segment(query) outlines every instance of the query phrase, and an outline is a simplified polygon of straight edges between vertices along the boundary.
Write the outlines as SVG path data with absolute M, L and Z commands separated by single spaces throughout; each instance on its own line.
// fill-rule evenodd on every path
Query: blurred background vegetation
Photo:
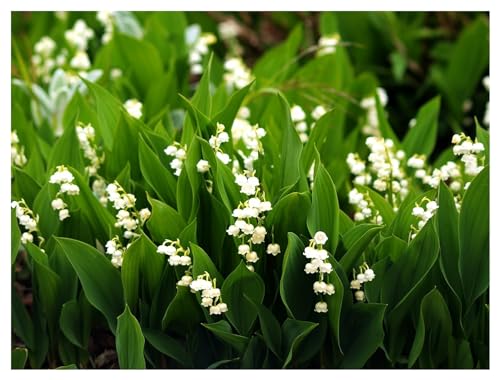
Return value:
M 406 133 L 410 119 L 414 117 L 419 107 L 437 94 L 442 94 L 442 102 L 436 153 L 448 146 L 452 133 L 463 131 L 469 135 L 474 136 L 474 116 L 482 122 L 489 95 L 481 80 L 489 74 L 489 14 L 464 12 L 333 12 L 331 17 L 322 17 L 318 12 L 185 12 L 186 25 L 199 24 L 204 32 L 211 32 L 218 36 L 218 24 L 231 19 L 238 24 L 238 39 L 244 61 L 251 67 L 267 52 L 287 39 L 294 28 L 299 24 L 303 25 L 303 36 L 299 50 L 299 66 L 313 58 L 311 54 L 303 54 L 308 47 L 316 44 L 321 34 L 338 32 L 345 45 L 354 75 L 369 72 L 375 76 L 379 85 L 387 91 L 389 98 L 387 109 L 391 126 L 400 138 Z M 70 28 L 77 19 L 81 18 L 100 35 L 105 31 L 97 20 L 95 12 L 68 12 L 64 19 L 53 12 L 18 12 L 12 14 L 13 51 L 12 56 L 12 76 L 21 77 L 20 59 L 29 62 L 34 44 L 44 35 L 49 35 L 56 40 L 63 39 L 64 31 Z M 135 12 L 135 16 L 144 27 L 146 39 L 153 41 L 162 54 L 169 55 L 168 48 L 161 50 L 161 38 L 156 31 L 161 31 L 151 17 L 151 12 Z M 223 60 L 228 48 L 222 38 L 212 47 L 219 59 Z M 92 58 L 101 44 L 97 37 L 90 42 L 89 53 Z M 155 21 L 170 20 L 176 17 L 159 18 Z M 185 86 L 181 93 L 189 88 Z M 15 54 L 16 48 L 20 54 Z

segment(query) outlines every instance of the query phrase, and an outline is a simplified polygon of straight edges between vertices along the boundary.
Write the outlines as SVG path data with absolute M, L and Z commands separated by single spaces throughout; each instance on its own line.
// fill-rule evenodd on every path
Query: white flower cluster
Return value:
M 237 38 L 240 30 L 240 27 L 237 22 L 233 19 L 228 19 L 223 21 L 218 24 L 218 31 L 221 38 L 225 43 L 228 50 L 228 55 L 232 55 L 239 56 L 243 53 L 243 49 L 239 42 Z
M 135 231 L 138 227 L 143 225 L 150 216 L 151 214 L 150 210 L 146 208 L 137 211 L 135 207 L 136 198 L 134 194 L 128 193 L 115 181 L 114 183 L 110 184 L 105 188 L 108 195 L 108 200 L 113 203 L 113 207 L 118 211 L 116 215 L 117 221 L 114 226 L 125 229 L 123 236 L 127 239 L 130 239 L 139 236 Z
M 221 148 L 221 144 L 229 142 L 229 136 L 227 132 L 225 132 L 225 126 L 220 123 L 216 123 L 216 136 L 212 135 L 209 140 L 210 145 L 215 152 L 217 157 L 220 161 L 226 165 L 230 163 L 231 159 L 228 154 L 224 153 Z
M 489 100 L 486 104 L 483 120 L 483 124 L 489 126 L 490 124 L 490 103 Z M 488 92 L 490 91 L 490 80 L 489 76 L 485 76 L 482 81 L 483 85 Z
M 196 280 L 191 281 L 189 285 L 191 292 L 194 293 L 201 291 L 201 305 L 206 308 L 209 308 L 210 315 L 219 315 L 223 313 L 227 312 L 228 308 L 226 303 L 222 302 L 220 289 L 216 287 L 216 279 L 211 280 L 210 273 L 206 272 L 203 274 L 198 276 Z
M 86 25 L 85 21 L 79 18 L 75 23 L 72 29 L 66 31 L 65 36 L 66 40 L 76 51 L 73 57 L 70 61 L 70 67 L 76 70 L 83 71 L 88 70 L 91 65 L 90 60 L 86 52 L 88 45 L 88 41 L 94 37 L 94 31 Z
M 480 157 L 479 154 L 483 153 L 485 149 L 483 144 L 477 141 L 477 137 L 475 141 L 474 141 L 463 133 L 459 134 L 461 135 L 455 134 L 452 138 L 452 143 L 454 144 L 453 151 L 454 155 L 461 156 L 461 160 L 464 165 L 464 171 L 465 175 L 472 177 L 476 176 L 484 169 L 483 162 L 479 165 L 478 161 L 484 161 L 484 153 Z
M 157 247 L 157 253 L 163 254 L 168 256 L 168 261 L 169 265 L 174 266 L 190 266 L 192 262 L 189 248 L 184 248 L 180 243 L 179 239 L 175 240 L 166 239 L 162 244 Z
M 164 149 L 165 154 L 174 158 L 170 163 L 170 167 L 175 170 L 173 175 L 180 176 L 184 162 L 187 156 L 186 150 L 188 149 L 186 145 L 182 146 L 177 142 L 174 141 L 171 145 Z
M 43 82 L 48 83 L 50 79 L 50 75 L 52 71 L 56 66 L 58 60 L 64 64 L 62 60 L 66 61 L 64 55 L 61 55 L 62 58 L 54 59 L 53 54 L 56 48 L 56 43 L 51 38 L 47 36 L 43 36 L 34 46 L 34 53 L 31 58 L 34 70 L 36 76 L 42 78 Z
M 11 131 L 11 164 L 17 166 L 22 167 L 27 164 L 27 159 L 25 154 L 24 151 L 24 146 L 21 145 L 17 134 L 16 131 Z
M 354 296 L 355 300 L 362 303 L 365 299 L 365 294 L 363 290 L 363 284 L 371 281 L 375 278 L 375 274 L 373 270 L 369 268 L 365 261 L 359 268 L 359 272 L 357 275 L 355 269 L 353 269 L 353 279 L 350 284 L 350 288 L 355 291 Z
M 11 201 L 11 208 L 15 209 L 17 218 L 21 226 L 23 226 L 26 231 L 22 233 L 21 237 L 21 241 L 24 245 L 28 242 L 33 242 L 34 240 L 33 232 L 39 232 L 38 227 L 39 216 L 34 214 L 32 210 L 28 207 L 24 199 L 20 199 L 19 201 Z M 39 236 L 40 243 L 44 240 Z
M 189 57 L 190 73 L 193 75 L 198 75 L 202 74 L 203 70 L 202 62 L 203 58 L 208 52 L 208 46 L 214 44 L 217 40 L 215 36 L 211 33 L 202 33 L 196 40 L 190 48 Z
M 411 227 L 412 232 L 410 236 L 411 240 L 415 238 L 418 233 L 432 217 L 436 212 L 439 207 L 436 201 L 432 201 L 427 198 L 423 198 L 420 204 L 415 204 L 415 206 L 412 210 L 412 215 L 416 217 L 419 220 L 416 228 L 413 224 Z M 426 202 L 425 209 L 424 208 L 424 202 Z
M 404 151 L 400 150 L 395 150 L 394 142 L 390 139 L 386 139 L 379 137 L 371 136 L 366 139 L 366 144 L 370 150 L 368 158 L 369 166 L 355 153 L 349 153 L 346 160 L 352 174 L 356 176 L 353 181 L 355 184 L 372 186 L 377 191 L 384 193 L 390 204 L 396 208 L 407 195 L 409 183 L 407 176 L 401 163 L 406 156 Z
M 142 108 L 143 106 L 141 102 L 134 98 L 135 99 L 129 99 L 124 103 L 124 107 L 128 113 L 129 114 L 133 117 L 139 120 L 142 116 Z
M 376 106 L 376 100 L 375 96 L 372 96 L 361 99 L 360 106 L 366 111 L 366 118 L 364 124 L 362 128 L 362 132 L 366 135 L 371 136 L 380 136 L 378 117 Z M 388 97 L 384 88 L 378 87 L 376 91 L 382 106 L 385 107 L 388 101 Z
M 309 246 L 305 248 L 303 255 L 311 261 L 305 265 L 305 273 L 310 274 L 314 274 L 318 273 L 318 281 L 315 281 L 313 285 L 313 290 L 316 295 L 320 295 L 321 301 L 316 303 L 314 311 L 318 313 L 326 313 L 328 310 L 327 303 L 322 300 L 323 295 L 328 296 L 335 294 L 335 290 L 334 285 L 324 281 L 324 275 L 331 273 L 333 269 L 331 263 L 328 262 L 329 255 L 328 251 L 323 248 L 329 237 L 322 231 L 317 231 L 311 240 Z
M 266 134 L 266 131 L 257 124 L 252 126 L 248 120 L 250 116 L 250 110 L 246 107 L 242 107 L 238 112 L 237 116 L 233 122 L 231 129 L 232 142 L 237 147 L 240 141 L 241 141 L 245 150 L 239 149 L 237 151 L 240 156 L 243 160 L 244 168 L 251 171 L 254 169 L 254 162 L 259 158 L 259 154 L 263 154 L 263 148 L 261 140 Z M 233 162 L 233 170 L 236 172 L 239 168 L 239 162 L 235 159 Z
M 293 105 L 290 110 L 291 116 L 292 121 L 302 143 L 306 143 L 309 139 L 309 135 L 310 131 L 314 128 L 315 124 L 314 122 L 309 126 L 306 120 L 306 114 L 302 108 L 298 105 Z M 323 105 L 319 105 L 312 111 L 311 115 L 314 120 L 318 120 L 320 118 L 327 112 Z
M 329 35 L 321 36 L 318 42 L 318 48 L 317 55 L 319 56 L 336 53 L 335 52 L 337 47 L 340 41 L 340 35 L 337 33 Z
M 251 264 L 258 261 L 259 257 L 253 246 L 264 243 L 267 231 L 263 224 L 265 217 L 264 213 L 270 211 L 272 208 L 271 202 L 265 200 L 265 196 L 258 187 L 259 183 L 257 178 L 252 176 L 250 177 L 241 174 L 237 176 L 236 182 L 241 186 L 248 190 L 245 194 L 254 196 L 240 203 L 237 208 L 233 210 L 233 217 L 236 218 L 234 224 L 230 225 L 227 230 L 227 234 L 239 239 L 241 244 L 238 247 L 238 254 L 244 257 L 250 271 L 254 269 Z M 275 256 L 280 252 L 280 248 L 278 244 L 269 244 L 266 251 L 269 254 Z
M 360 221 L 368 221 L 372 223 L 379 224 L 383 224 L 383 219 L 379 212 L 373 203 L 370 196 L 368 192 L 364 194 L 357 189 L 358 188 L 353 188 L 349 193 L 349 203 L 354 205 L 355 209 L 354 220 L 359 222 Z
M 59 184 L 60 186 L 59 190 L 56 195 L 56 198 L 51 202 L 51 206 L 53 210 L 58 211 L 60 221 L 62 221 L 69 217 L 70 217 L 68 206 L 63 199 L 65 193 L 69 196 L 74 196 L 79 194 L 80 190 L 79 186 L 73 183 L 74 179 L 73 174 L 63 165 L 57 166 L 57 167 L 56 172 L 49 178 L 49 183 L 54 184 Z
M 98 11 L 97 14 L 97 19 L 105 29 L 101 39 L 102 44 L 106 44 L 110 42 L 112 38 L 114 29 L 114 23 L 113 19 L 114 15 L 113 12 L 107 11 Z
M 423 183 L 433 188 L 437 188 L 441 181 L 449 182 L 450 189 L 455 192 L 460 191 L 463 185 L 462 174 L 460 168 L 456 162 L 450 161 L 438 168 L 433 169 L 429 175 L 425 163 L 425 155 L 414 155 L 408 160 L 407 165 L 409 167 L 415 169 L 415 177 L 421 179 Z
M 91 176 L 95 176 L 102 163 L 104 159 L 104 155 L 99 155 L 98 152 L 97 145 L 95 142 L 95 130 L 90 123 L 87 125 L 80 125 L 76 126 L 76 131 L 80 146 L 83 150 L 84 156 L 90 163 L 86 168 L 86 170 Z
M 224 63 L 224 69 L 225 71 L 223 77 L 226 84 L 230 90 L 234 89 L 240 89 L 248 85 L 253 79 L 251 71 L 246 65 L 243 61 L 241 57 L 233 57 L 227 59 Z
M 106 207 L 108 202 L 106 191 L 107 184 L 103 178 L 97 178 L 93 181 L 92 186 L 92 190 L 94 194 L 101 204 Z
M 107 254 L 112 255 L 111 263 L 116 267 L 121 267 L 123 262 L 123 258 L 130 243 L 125 248 L 122 244 L 118 236 L 115 236 L 105 244 Z

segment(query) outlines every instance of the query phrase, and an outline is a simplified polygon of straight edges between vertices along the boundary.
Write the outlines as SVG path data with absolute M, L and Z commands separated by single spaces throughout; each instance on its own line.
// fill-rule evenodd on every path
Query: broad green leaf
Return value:
M 124 307 L 124 297 L 119 272 L 103 254 L 87 244 L 71 239 L 59 237 L 55 239 L 57 243 L 62 249 L 76 272 L 79 278 L 88 301 L 105 316 L 112 331 L 116 330 L 116 318 L 122 311 Z
M 376 191 L 368 187 L 360 186 L 368 195 L 372 201 L 375 206 L 375 209 L 379 211 L 380 215 L 382 217 L 384 225 L 390 225 L 393 221 L 395 217 L 395 213 L 393 208 L 387 200 Z
M 186 223 L 176 210 L 170 206 L 162 202 L 155 199 L 148 195 L 148 200 L 152 207 L 152 213 L 146 224 L 149 231 L 154 241 L 160 243 L 167 239 L 175 240 L 179 235 L 182 230 L 186 227 Z
M 466 309 L 488 288 L 489 284 L 489 166 L 486 166 L 472 182 L 465 194 L 463 200 L 459 220 L 459 232 L 460 246 L 459 261 L 459 272 L 461 277 L 464 294 L 467 305 Z
M 121 369 L 144 369 L 145 367 L 144 348 L 145 340 L 141 330 L 140 324 L 131 312 L 127 304 L 123 313 L 117 318 L 116 339 L 116 348 L 119 364 Z
M 156 194 L 160 197 L 162 201 L 172 206 L 175 206 L 176 202 L 175 190 L 176 186 L 175 180 L 172 173 L 165 167 L 163 165 L 152 149 L 147 145 L 142 136 L 139 136 L 139 161 L 142 174 L 151 187 L 155 190 Z
M 485 157 L 485 164 L 488 165 L 489 163 L 490 140 L 489 132 L 481 127 L 477 120 L 478 119 L 475 119 L 476 129 L 476 134 L 477 140 L 483 144 L 485 149 L 484 151 Z
M 230 129 L 237 114 L 243 101 L 248 93 L 251 86 L 252 86 L 253 82 L 233 93 L 230 98 L 226 106 L 218 113 L 212 118 L 212 123 L 218 122 L 224 125 L 228 129 Z
M 366 224 L 362 224 L 354 227 L 343 236 L 344 245 L 346 246 L 347 251 L 341 258 L 339 262 L 345 273 L 349 274 L 354 266 L 366 249 L 369 244 L 380 231 L 384 227 L 382 226 Z
M 11 266 L 15 263 L 20 246 L 20 240 L 21 234 L 19 226 L 17 220 L 16 213 L 15 209 L 12 209 L 11 212 Z
M 114 143 L 113 138 L 120 118 L 122 105 L 119 100 L 112 95 L 105 89 L 99 85 L 89 81 L 83 80 L 85 84 L 88 88 L 94 99 L 95 108 L 97 117 L 97 125 L 94 126 L 98 134 L 102 137 L 104 145 L 107 150 L 111 151 Z
M 17 167 L 13 167 L 13 173 L 14 179 L 12 193 L 13 194 L 17 195 L 18 198 L 22 198 L 26 201 L 28 205 L 32 205 L 41 187 L 35 179 L 25 171 Z
M 282 339 L 281 334 L 280 325 L 278 321 L 272 311 L 267 308 L 262 304 L 253 302 L 254 307 L 257 309 L 257 313 L 259 318 L 260 327 L 265 342 L 268 348 L 279 358 L 281 358 L 281 343 Z M 251 299 L 247 297 L 247 299 Z
M 219 321 L 214 323 L 201 323 L 205 328 L 210 331 L 217 337 L 224 342 L 227 343 L 240 353 L 244 352 L 249 340 L 247 337 L 240 335 L 234 334 L 229 323 L 224 320 Z
M 139 133 L 143 128 L 140 121 L 131 117 L 126 111 L 122 111 L 121 117 L 119 119 L 113 137 L 113 148 L 111 152 L 107 153 L 105 163 L 106 175 L 111 178 L 120 176 L 127 165 L 130 165 L 131 178 L 138 179 L 142 177 L 138 153 L 139 149 L 138 143 L 139 137 Z
M 132 81 L 137 85 L 137 89 L 144 98 L 147 90 L 154 82 L 160 78 L 163 72 L 163 65 L 159 54 L 155 46 L 147 41 L 134 38 L 121 34 L 117 34 L 113 37 L 117 47 L 125 61 L 125 63 L 131 72 Z
M 281 327 L 283 339 L 283 352 L 287 354 L 285 361 L 282 368 L 287 368 L 291 364 L 297 350 L 299 346 L 306 336 L 310 334 L 319 324 L 307 321 L 291 319 L 287 318 Z
M 266 218 L 266 228 L 274 231 L 274 237 L 276 242 L 279 243 L 282 248 L 286 247 L 288 239 L 288 233 L 292 232 L 297 235 L 306 235 L 307 231 L 306 222 L 307 215 L 311 205 L 310 199 L 307 193 L 292 192 L 292 193 L 286 195 L 276 202 Z
M 158 331 L 146 328 L 143 328 L 143 333 L 146 340 L 156 349 L 162 353 L 172 358 L 184 366 L 188 368 L 192 367 L 191 360 L 185 348 L 183 343 L 173 338 L 168 335 Z
M 458 300 L 463 299 L 463 291 L 459 271 L 459 243 L 458 220 L 458 213 L 455 205 L 455 201 L 453 195 L 447 186 L 441 181 L 438 192 L 438 200 L 439 208 L 437 211 L 435 219 L 439 239 L 440 249 L 440 268 L 446 281 L 454 293 Z
M 288 315 L 294 319 L 307 320 L 313 309 L 314 297 L 313 288 L 314 276 L 305 273 L 304 268 L 307 261 L 303 255 L 304 245 L 298 236 L 293 233 L 288 233 L 288 242 L 286 250 L 284 254 L 282 274 L 280 282 L 280 295 Z
M 199 246 L 194 243 L 190 243 L 190 249 L 192 254 L 193 262 L 193 269 L 192 267 L 193 278 L 194 278 L 207 272 L 209 273 L 212 279 L 216 278 L 217 286 L 219 288 L 223 281 L 223 278 L 219 272 L 211 259 L 205 251 Z
M 58 141 L 54 145 L 51 150 L 51 153 L 48 159 L 47 166 L 48 170 L 54 170 L 56 166 L 61 165 L 71 166 L 76 169 L 79 173 L 83 173 L 84 167 L 83 157 L 82 154 L 74 125 L 66 126 L 64 133 Z
M 362 368 L 375 351 L 382 345 L 384 336 L 384 330 L 383 323 L 385 310 L 387 305 L 372 303 L 356 303 L 348 310 L 346 315 L 343 319 L 341 330 L 341 343 L 343 350 L 344 356 L 341 363 L 341 368 Z
M 188 287 L 181 286 L 177 286 L 177 293 L 172 301 L 169 305 L 162 320 L 162 330 L 173 331 L 179 334 L 184 335 L 192 331 L 203 319 L 202 306 L 199 305 L 195 295 L 190 292 Z
M 86 339 L 83 335 L 80 306 L 76 300 L 71 300 L 62 305 L 61 313 L 59 321 L 61 330 L 67 339 L 73 344 L 77 346 L 86 349 Z
M 124 255 L 121 273 L 121 278 L 126 302 L 134 311 L 139 298 L 150 301 L 153 299 L 156 290 L 160 284 L 165 258 L 160 254 L 156 252 L 157 247 L 152 243 L 146 235 L 142 234 L 139 238 L 132 243 L 127 249 Z
M 433 152 L 436 141 L 437 135 L 438 121 L 440 105 L 440 97 L 437 96 L 422 106 L 419 110 L 416 117 L 416 123 L 414 127 L 410 129 L 403 140 L 402 145 L 408 157 L 410 157 L 415 154 L 422 154 L 428 157 Z
M 18 348 L 13 349 L 11 353 L 11 369 L 24 369 L 28 356 L 28 351 L 26 348 L 22 348 L 18 347 Z
M 413 367 L 418 358 L 420 363 L 419 368 L 439 368 L 445 364 L 448 358 L 448 346 L 452 331 L 452 323 L 450 314 L 446 303 L 439 290 L 433 289 L 422 299 L 416 335 L 410 352 L 408 366 L 409 368 Z
M 35 336 L 34 325 L 32 320 L 15 289 L 13 285 L 11 288 L 12 312 L 11 316 L 12 320 L 12 327 L 13 333 L 21 339 L 31 351 L 35 346 Z
M 307 221 L 307 225 L 310 235 L 313 236 L 318 231 L 322 231 L 326 233 L 328 237 L 326 248 L 329 252 L 334 253 L 337 247 L 339 236 L 339 205 L 335 186 L 330 176 L 322 164 L 320 164 L 317 171 L 314 182 L 314 186 L 312 192 L 312 201 L 311 208 L 308 214 Z
M 328 309 L 327 315 L 329 324 L 330 326 L 335 340 L 341 353 L 342 353 L 341 341 L 340 340 L 341 328 L 340 324 L 344 299 L 344 285 L 340 277 L 342 269 L 332 256 L 328 259 L 332 263 L 333 269 L 327 276 L 326 282 L 333 285 L 335 289 L 335 293 L 332 295 L 324 297 L 324 301 L 327 303 Z
M 488 64 L 489 50 L 489 42 L 488 40 L 489 28 L 488 22 L 486 17 L 478 17 L 475 21 L 470 23 L 461 33 L 449 57 L 449 63 L 444 73 L 443 86 L 451 106 L 457 117 L 461 115 L 462 110 L 462 106 L 465 100 L 471 97 Z
M 221 288 L 222 301 L 228 304 L 228 311 L 225 313 L 227 318 L 241 335 L 248 336 L 257 317 L 257 311 L 252 304 L 252 302 L 258 304 L 262 303 L 265 292 L 265 286 L 261 277 L 256 273 L 249 270 L 246 266 L 242 260 L 239 265 L 228 276 L 225 280 Z

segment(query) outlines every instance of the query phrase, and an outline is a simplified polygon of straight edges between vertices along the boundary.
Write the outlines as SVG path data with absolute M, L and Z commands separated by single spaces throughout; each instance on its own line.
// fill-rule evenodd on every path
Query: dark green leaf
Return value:
M 201 323 L 205 328 L 210 331 L 217 337 L 224 342 L 229 344 L 237 351 L 240 353 L 244 352 L 249 340 L 246 336 L 239 335 L 232 333 L 231 327 L 227 321 L 223 320 L 213 323 Z
M 251 302 L 259 304 L 263 301 L 265 290 L 264 282 L 258 274 L 249 270 L 242 260 L 237 268 L 227 276 L 223 284 L 221 290 L 222 299 L 228 306 L 228 311 L 225 313 L 227 318 L 241 335 L 248 336 L 250 332 L 254 322 L 257 317 L 257 311 Z
M 116 319 L 123 309 L 124 305 L 124 297 L 119 272 L 103 254 L 87 244 L 72 239 L 64 238 L 54 238 L 62 249 L 76 272 L 79 278 L 86 296 L 89 301 L 93 306 L 104 314 L 112 331 L 116 329 Z
M 118 361 L 121 369 L 144 369 L 145 367 L 144 348 L 145 340 L 138 321 L 131 312 L 127 304 L 123 313 L 117 318 L 116 339 L 116 349 L 118 357 Z
M 322 164 L 320 164 L 316 173 L 314 183 L 312 194 L 312 204 L 307 219 L 307 225 L 310 235 L 313 236 L 318 231 L 322 231 L 326 233 L 328 237 L 326 245 L 326 249 L 334 253 L 337 247 L 339 235 L 339 205 L 335 186 L 330 176 Z
M 28 350 L 25 348 L 14 348 L 16 349 L 12 350 L 11 357 L 11 369 L 24 369 L 27 360 L 28 354 Z
M 286 359 L 283 365 L 283 368 L 287 368 L 291 364 L 297 350 L 299 346 L 306 336 L 312 332 L 319 324 L 307 321 L 297 320 L 287 318 L 281 327 L 283 338 L 283 352 L 287 354 Z
M 17 220 L 16 213 L 15 209 L 12 209 L 11 212 L 11 266 L 15 263 L 20 246 L 20 240 L 21 234 L 19 226 Z
M 185 367 L 189 368 L 193 365 L 190 363 L 190 359 L 186 350 L 183 343 L 173 338 L 168 335 L 158 331 L 146 328 L 143 328 L 143 332 L 144 336 L 149 343 L 156 349 L 162 353 L 172 358 L 181 364 Z
M 345 273 L 350 273 L 354 266 L 366 249 L 368 245 L 384 226 L 366 224 L 362 224 L 356 226 L 346 233 L 343 238 L 344 244 L 346 246 L 347 252 L 340 258 L 340 263 Z
M 148 194 L 148 200 L 152 207 L 152 213 L 146 224 L 154 241 L 160 243 L 167 239 L 175 240 L 179 235 L 182 230 L 186 227 L 186 223 L 176 210 L 168 205 L 151 197 Z
M 489 166 L 486 166 L 477 177 L 473 180 L 464 197 L 459 218 L 459 235 L 460 243 L 459 266 L 459 272 L 461 276 L 464 293 L 468 308 L 489 286 Z

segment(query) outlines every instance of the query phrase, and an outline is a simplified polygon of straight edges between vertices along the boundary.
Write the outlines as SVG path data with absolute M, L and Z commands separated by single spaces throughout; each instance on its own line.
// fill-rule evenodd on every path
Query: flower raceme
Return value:
M 70 217 L 68 205 L 63 198 L 67 198 L 69 196 L 75 196 L 79 194 L 80 190 L 79 186 L 73 183 L 74 179 L 73 174 L 63 165 L 59 165 L 61 166 L 57 166 L 56 172 L 52 174 L 48 183 L 60 185 L 59 190 L 56 195 L 55 199 L 51 202 L 51 206 L 53 210 L 58 211 L 58 215 L 61 222 L 62 221 Z
M 314 274 L 318 273 L 318 280 L 313 283 L 313 290 L 315 294 L 320 296 L 321 300 L 315 304 L 314 311 L 318 313 L 326 313 L 328 310 L 327 303 L 323 301 L 322 296 L 330 296 L 335 294 L 335 290 L 334 285 L 324 281 L 325 274 L 331 273 L 333 269 L 331 263 L 328 262 L 329 254 L 323 247 L 328 240 L 328 236 L 322 231 L 317 231 L 311 240 L 309 246 L 305 248 L 303 254 L 310 262 L 305 265 L 304 271 L 308 274 Z

